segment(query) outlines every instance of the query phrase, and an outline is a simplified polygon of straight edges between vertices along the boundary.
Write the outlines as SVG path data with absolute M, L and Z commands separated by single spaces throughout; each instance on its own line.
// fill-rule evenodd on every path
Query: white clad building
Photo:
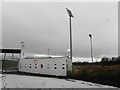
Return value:
M 67 76 L 68 72 L 72 71 L 72 64 L 71 59 L 64 57 L 58 57 L 54 58 L 38 58 L 38 59 L 36 58 L 32 59 L 34 58 L 29 59 L 31 58 L 21 59 L 19 62 L 19 71 L 21 72 L 25 72 L 39 74 L 49 75 L 62 76 Z

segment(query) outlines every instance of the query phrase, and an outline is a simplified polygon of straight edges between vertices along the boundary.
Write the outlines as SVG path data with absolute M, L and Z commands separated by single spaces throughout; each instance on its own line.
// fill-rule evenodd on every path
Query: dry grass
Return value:
M 120 65 L 112 65 L 108 66 L 96 65 L 93 65 L 89 66 L 74 66 L 74 68 L 79 69 L 84 69 L 82 68 L 91 69 L 97 68 L 96 69 L 104 68 L 108 69 L 106 68 L 113 69 L 120 69 Z
M 76 79 L 84 80 L 98 83 L 106 84 L 115 86 L 120 87 L 120 81 L 119 83 L 120 73 L 120 65 L 103 66 L 99 65 L 92 65 L 90 66 L 74 66 L 74 71 L 71 75 L 70 77 Z

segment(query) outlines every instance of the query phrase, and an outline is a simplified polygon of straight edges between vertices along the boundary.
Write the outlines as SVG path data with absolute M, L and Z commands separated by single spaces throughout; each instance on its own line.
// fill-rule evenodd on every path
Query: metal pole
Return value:
M 14 60 L 14 53 L 12 53 L 12 60 Z
M 91 58 L 93 64 L 93 55 L 92 44 L 92 36 L 93 35 L 89 34 L 91 46 Z
M 23 47 L 23 58 L 24 56 L 24 45 Z
M 24 42 L 21 42 L 21 48 L 22 54 L 21 52 L 21 57 L 24 57 L 24 46 L 25 48 Z
M 71 17 L 73 17 L 72 12 L 67 8 L 65 9 L 67 10 L 69 17 L 70 29 L 70 54 L 71 66 L 71 73 L 73 68 L 72 65 L 72 30 L 71 21 Z
M 73 17 L 72 13 L 67 7 L 66 9 L 67 11 L 69 16 L 70 26 L 70 58 L 72 62 L 72 30 L 71 21 L 71 17 Z
M 4 57 L 2 63 L 2 74 L 5 70 L 5 65 L 6 53 L 4 53 Z
M 4 64 L 3 66 L 4 62 L 4 54 L 2 54 L 2 74 L 3 72 Z
M 2 74 L 3 72 L 3 64 L 4 56 L 2 52 L 2 54 Z
M 93 54 L 92 43 L 92 36 L 91 39 L 91 52 L 92 64 L 93 62 Z
M 72 32 L 71 21 L 71 17 L 69 15 L 70 25 L 70 58 L 72 61 Z
M 49 56 L 49 47 L 48 49 L 48 58 Z

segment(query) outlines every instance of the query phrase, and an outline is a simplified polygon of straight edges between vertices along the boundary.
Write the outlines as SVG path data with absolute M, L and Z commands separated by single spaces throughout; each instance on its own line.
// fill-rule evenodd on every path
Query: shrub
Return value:
M 97 65 L 98 66 L 94 65 L 93 65 L 91 66 L 77 66 L 73 67 L 75 68 L 75 71 L 71 73 L 70 78 L 78 79 L 81 80 L 90 81 L 92 82 L 104 84 L 111 85 L 118 87 L 120 87 L 120 81 L 119 83 L 120 73 L 120 65 L 103 66 Z

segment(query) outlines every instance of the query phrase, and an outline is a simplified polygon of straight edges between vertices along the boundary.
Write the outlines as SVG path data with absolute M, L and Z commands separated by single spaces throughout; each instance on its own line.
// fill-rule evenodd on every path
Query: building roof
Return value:
M 0 53 L 21 53 L 21 49 L 15 48 L 13 48 L 9 49 L 11 48 L 7 48 L 5 49 L 0 49 Z

